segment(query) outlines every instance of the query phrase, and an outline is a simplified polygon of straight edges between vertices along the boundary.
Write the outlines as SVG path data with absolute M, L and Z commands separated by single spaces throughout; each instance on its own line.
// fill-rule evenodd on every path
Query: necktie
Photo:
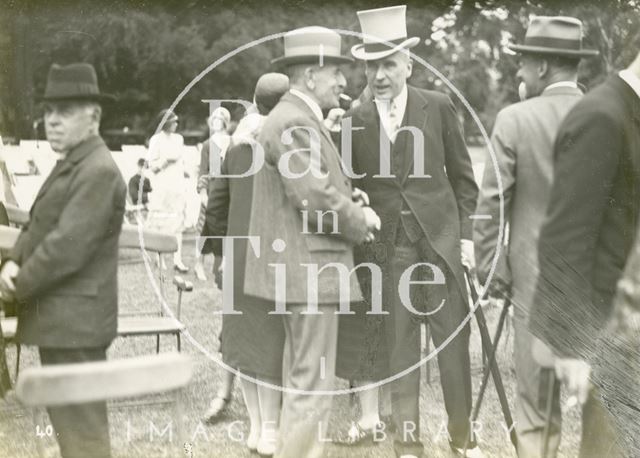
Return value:
M 387 133 L 389 138 L 392 143 L 396 141 L 395 140 L 399 126 L 400 121 L 398 118 L 396 101 L 392 101 L 389 106 L 388 119 L 388 125 L 387 123 L 388 128 Z

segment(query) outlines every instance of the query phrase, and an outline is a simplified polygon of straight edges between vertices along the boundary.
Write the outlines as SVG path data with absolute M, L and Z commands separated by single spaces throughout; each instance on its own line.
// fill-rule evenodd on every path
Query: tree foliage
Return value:
M 219 59 L 255 40 L 306 25 L 320 25 L 343 30 L 360 31 L 355 11 L 389 4 L 378 1 L 326 2 L 296 1 L 274 2 L 242 1 L 144 1 L 80 2 L 63 0 L 59 2 L 9 2 L 0 23 L 0 130 L 0 134 L 17 133 L 22 137 L 31 132 L 18 124 L 30 125 L 39 113 L 30 107 L 35 95 L 43 92 L 48 69 L 52 63 L 91 62 L 96 68 L 102 90 L 118 95 L 118 103 L 105 114 L 104 127 L 146 127 L 160 109 L 169 106 L 193 79 Z M 585 46 L 600 49 L 600 57 L 583 61 L 579 79 L 590 88 L 610 73 L 627 65 L 640 48 L 640 5 L 638 0 L 561 0 L 443 0 L 426 2 L 408 1 L 408 33 L 423 40 L 411 51 L 439 71 L 460 91 L 489 131 L 499 108 L 516 100 L 517 58 L 508 52 L 505 46 L 508 42 L 522 40 L 530 15 L 575 15 L 584 22 Z M 221 65 L 202 76 L 176 108 L 189 127 L 202 126 L 208 111 L 203 99 L 251 99 L 254 83 L 263 72 L 270 71 L 270 60 L 282 52 L 281 39 L 273 39 L 230 56 Z M 416 62 L 412 83 L 418 86 L 451 92 L 446 84 L 433 72 Z M 346 69 L 349 95 L 357 96 L 365 84 L 362 64 L 355 63 Z M 478 131 L 467 109 L 461 109 L 468 132 Z M 343 36 L 344 51 L 359 41 L 355 36 Z

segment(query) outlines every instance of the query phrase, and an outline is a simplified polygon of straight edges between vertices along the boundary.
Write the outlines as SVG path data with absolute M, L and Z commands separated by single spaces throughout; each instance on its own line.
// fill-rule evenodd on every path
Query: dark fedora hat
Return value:
M 40 100 L 47 101 L 86 100 L 100 102 L 114 101 L 116 99 L 113 95 L 101 93 L 99 89 L 95 69 L 91 64 L 85 63 L 75 63 L 65 66 L 61 66 L 57 64 L 53 64 L 50 69 L 48 74 L 45 92 Z
M 327 28 L 314 26 L 297 29 L 286 33 L 284 36 L 284 55 L 270 61 L 273 65 L 280 68 L 295 64 L 304 63 L 318 63 L 321 65 L 324 63 L 348 63 L 353 62 L 352 58 L 341 54 L 341 36 L 336 32 Z
M 579 19 L 571 17 L 557 16 L 553 17 L 547 16 L 538 16 L 532 18 L 528 27 L 523 44 L 509 44 L 507 47 L 515 52 L 551 55 L 570 57 L 586 57 L 598 55 L 600 51 L 582 48 L 582 23 Z

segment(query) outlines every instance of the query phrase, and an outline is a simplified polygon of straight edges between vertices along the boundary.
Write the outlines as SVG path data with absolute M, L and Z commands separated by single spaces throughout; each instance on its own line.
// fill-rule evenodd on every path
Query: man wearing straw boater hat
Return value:
M 328 395 L 307 395 L 299 393 L 334 390 L 334 373 L 338 319 L 336 313 L 343 294 L 349 292 L 352 300 L 359 300 L 360 290 L 355 276 L 350 276 L 347 291 L 341 291 L 338 265 L 353 269 L 352 246 L 366 241 L 381 223 L 374 211 L 353 201 L 351 183 L 342 170 L 340 157 L 324 124 L 322 112 L 339 106 L 339 97 L 347 83 L 338 65 L 352 61 L 341 54 L 341 36 L 335 32 L 321 27 L 307 27 L 287 33 L 284 37 L 284 55 L 272 61 L 290 78 L 290 89 L 268 115 L 258 141 L 264 148 L 265 165 L 255 174 L 249 234 L 260 237 L 261 253 L 257 259 L 248 249 L 244 292 L 287 308 L 283 318 L 286 334 L 283 370 L 283 388 L 296 390 L 283 392 L 280 444 L 275 456 L 292 458 L 321 456 L 331 402 Z M 315 267 L 319 272 L 308 272 Z
M 488 152 L 477 212 L 492 218 L 474 221 L 474 236 L 479 279 L 484 284 L 491 268 L 499 238 L 501 194 L 498 183 L 501 179 L 504 210 L 504 220 L 510 223 L 508 247 L 503 248 L 500 254 L 498 266 L 489 286 L 490 295 L 500 297 L 508 293 L 514 306 L 514 352 L 517 386 L 515 425 L 518 441 L 518 457 L 542 457 L 546 442 L 547 456 L 555 456 L 560 442 L 561 413 L 558 389 L 552 390 L 552 399 L 547 399 L 554 373 L 537 363 L 532 351 L 534 338 L 528 329 L 528 320 L 537 274 L 537 246 L 540 229 L 547 207 L 552 177 L 554 141 L 562 120 L 583 95 L 577 84 L 577 69 L 581 58 L 597 55 L 597 51 L 582 48 L 582 23 L 575 17 L 532 17 L 523 44 L 513 44 L 508 47 L 519 53 L 520 65 L 517 76 L 521 80 L 520 91 L 523 101 L 506 107 L 498 113 L 492 135 L 492 144 L 496 157 L 497 171 Z M 549 404 L 551 416 L 546 412 Z
M 30 211 L 30 222 L 23 229 L 0 272 L 0 288 L 4 297 L 13 296 L 17 304 L 18 318 L 17 339 L 22 344 L 38 346 L 42 365 L 50 365 L 105 360 L 107 348 L 116 336 L 117 320 L 117 272 L 118 242 L 125 208 L 126 186 L 108 148 L 99 135 L 101 103 L 111 98 L 99 91 L 96 74 L 92 65 L 79 63 L 65 66 L 52 65 L 49 73 L 44 98 L 44 117 L 47 139 L 60 158 L 40 189 Z M 48 411 L 63 457 L 110 457 L 109 427 L 105 402 L 48 408 Z
M 475 211 L 477 191 L 470 159 L 453 103 L 446 95 L 409 86 L 406 81 L 411 75 L 413 63 L 408 50 L 419 42 L 419 38 L 407 36 L 405 5 L 357 12 L 364 42 L 352 48 L 352 55 L 365 63 L 368 86 L 374 96 L 344 116 L 353 118 L 353 171 L 363 176 L 353 183 L 368 194 L 372 207 L 382 218 L 382 231 L 375 242 L 362 249 L 358 260 L 379 264 L 384 272 L 383 293 L 384 308 L 390 315 L 381 317 L 382 328 L 368 325 L 366 315 L 359 321 L 348 317 L 355 336 L 371 330 L 363 343 L 362 351 L 382 336 L 388 358 L 379 353 L 376 370 L 363 370 L 362 376 L 369 374 L 378 379 L 408 370 L 401 378 L 390 383 L 393 422 L 396 430 L 394 445 L 397 456 L 422 456 L 423 446 L 419 439 L 419 409 L 420 369 L 409 370 L 420 361 L 420 323 L 427 315 L 436 347 L 441 346 L 438 357 L 452 449 L 462 449 L 469 434 L 469 417 L 472 402 L 469 351 L 469 326 L 461 324 L 469 312 L 462 260 L 473 267 L 473 252 L 470 215 Z M 363 412 L 370 412 L 360 420 L 358 437 L 367 437 L 377 427 L 377 394 L 368 390 L 360 396 Z M 428 286 L 411 285 L 410 300 L 399 285 L 404 273 L 414 268 L 411 280 Z M 361 275 L 364 295 L 371 293 L 371 279 Z M 480 455 L 473 438 L 469 445 L 469 456 Z M 356 380 L 356 384 L 369 383 L 371 378 Z

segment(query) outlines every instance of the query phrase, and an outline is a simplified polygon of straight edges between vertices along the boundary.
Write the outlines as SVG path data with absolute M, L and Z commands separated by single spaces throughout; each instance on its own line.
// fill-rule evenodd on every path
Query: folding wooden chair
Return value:
M 33 367 L 26 368 L 18 379 L 16 390 L 17 397 L 24 405 L 31 407 L 36 431 L 53 432 L 42 427 L 38 413 L 38 408 L 139 397 L 154 394 L 171 392 L 175 394 L 173 416 L 177 429 L 177 448 L 182 448 L 184 441 L 182 422 L 182 413 L 179 391 L 188 384 L 193 374 L 193 364 L 189 357 L 175 353 L 163 353 L 163 354 L 108 361 Z M 41 438 L 36 438 L 39 456 L 44 456 L 44 445 Z
M 16 348 L 16 365 L 15 370 L 17 379 L 19 371 L 21 348 L 19 344 L 16 340 L 17 321 L 17 317 L 6 317 L 2 316 L 0 319 L 0 324 L 4 340 L 6 344 L 15 344 Z M 17 228 L 5 226 L 0 226 L 0 251 L 11 249 L 14 245 L 20 232 Z M 7 212 L 9 215 L 10 222 L 12 222 L 12 215 L 9 208 L 11 206 L 7 206 Z M 27 214 L 27 222 L 28 220 L 28 212 Z
M 177 287 L 178 295 L 175 317 L 166 316 L 161 301 L 153 297 L 153 302 L 158 304 L 157 308 L 140 311 L 121 311 L 118 320 L 118 336 L 122 337 L 152 335 L 156 335 L 156 351 L 159 352 L 160 340 L 160 335 L 164 334 L 175 335 L 179 352 L 181 348 L 180 334 L 186 328 L 180 321 L 182 294 L 194 290 L 191 282 L 186 281 L 179 276 L 174 276 L 173 283 Z M 165 298 L 165 275 L 161 266 L 163 256 L 177 251 L 177 240 L 173 235 L 143 230 L 144 252 L 141 254 L 149 260 L 152 265 L 156 263 L 150 259 L 149 253 L 155 254 L 157 258 L 159 287 L 162 298 Z M 120 238 L 120 248 L 136 249 L 141 250 L 139 230 L 137 226 L 124 224 Z

